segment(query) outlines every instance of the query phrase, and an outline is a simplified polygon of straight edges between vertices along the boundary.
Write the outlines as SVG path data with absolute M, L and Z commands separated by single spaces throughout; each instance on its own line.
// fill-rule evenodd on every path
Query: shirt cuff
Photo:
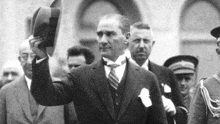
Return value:
M 39 60 L 37 56 L 36 63 L 37 64 L 39 64 L 40 63 L 47 58 L 51 59 L 50 58 L 49 53 L 48 55 L 47 53 L 47 57 L 45 57 L 40 59 Z

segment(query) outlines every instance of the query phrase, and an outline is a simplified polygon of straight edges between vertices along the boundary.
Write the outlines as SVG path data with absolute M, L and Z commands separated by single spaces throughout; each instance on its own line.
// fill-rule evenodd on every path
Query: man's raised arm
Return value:
M 43 42 L 41 37 L 32 37 L 32 35 L 29 39 L 29 43 L 32 50 L 36 55 L 36 58 L 33 60 L 32 65 L 32 71 L 33 75 L 32 79 L 31 92 L 37 102 L 40 104 L 48 106 L 60 105 L 68 103 L 72 101 L 70 93 L 72 90 L 70 85 L 74 83 L 67 83 L 69 82 L 68 78 L 69 76 L 61 82 L 53 82 L 50 74 L 48 60 L 49 58 L 46 52 L 46 48 L 44 47 L 39 47 L 39 45 Z

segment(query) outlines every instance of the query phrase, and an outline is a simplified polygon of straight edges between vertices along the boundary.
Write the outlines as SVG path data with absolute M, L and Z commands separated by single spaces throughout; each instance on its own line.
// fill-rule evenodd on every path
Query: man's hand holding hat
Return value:
M 45 6 L 37 9 L 33 15 L 32 22 L 32 35 L 28 38 L 29 40 L 30 46 L 33 51 L 39 58 L 43 58 L 47 57 L 47 52 L 46 47 L 54 47 L 54 44 L 57 31 L 60 28 L 56 28 L 59 26 L 58 22 L 60 14 L 60 9 L 56 8 L 46 7 Z
M 58 21 L 60 16 L 60 9 L 56 8 L 47 7 L 43 6 L 36 10 L 33 16 L 32 21 L 32 33 L 34 37 L 40 36 L 41 37 L 43 41 L 40 46 L 45 46 L 47 47 L 54 46 L 54 43 L 56 35 L 58 31 L 57 30 L 59 29 L 59 25 Z
M 28 38 L 30 46 L 30 47 L 32 50 L 37 56 L 37 57 L 42 58 L 46 58 L 47 56 L 46 47 L 39 47 L 39 46 L 43 41 L 41 37 L 33 37 L 33 35 L 32 35 Z

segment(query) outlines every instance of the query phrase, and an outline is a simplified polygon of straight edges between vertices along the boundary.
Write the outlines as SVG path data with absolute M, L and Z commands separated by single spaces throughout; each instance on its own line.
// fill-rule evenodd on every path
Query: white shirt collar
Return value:
M 126 60 L 126 58 L 125 54 L 123 54 L 119 56 L 115 62 L 114 62 L 111 60 L 107 58 L 103 57 L 103 59 L 106 63 L 107 61 L 107 65 L 114 64 L 122 65 L 124 63 L 122 62 Z
M 122 64 L 124 60 L 125 61 L 126 61 L 126 57 L 123 53 L 123 55 L 119 56 L 117 60 L 114 62 L 108 59 L 103 57 L 103 60 L 107 62 L 107 65 L 114 64 L 116 64 L 121 65 L 115 68 L 115 72 L 119 80 L 119 84 L 120 83 L 124 74 L 126 66 L 126 63 Z M 106 76 L 108 79 L 108 76 L 110 72 L 111 68 L 110 67 L 105 65 L 104 67 Z
M 25 79 L 27 83 L 28 88 L 30 91 L 31 85 L 31 81 L 33 81 L 26 76 L 25 77 L 25 78 Z
M 147 59 L 143 65 L 141 67 L 147 70 L 149 70 L 149 65 L 148 67 L 149 61 L 149 59 Z

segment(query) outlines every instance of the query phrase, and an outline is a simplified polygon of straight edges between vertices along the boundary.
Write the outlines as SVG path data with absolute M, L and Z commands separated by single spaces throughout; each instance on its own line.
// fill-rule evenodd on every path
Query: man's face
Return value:
M 2 82 L 4 86 L 6 84 L 9 83 L 19 77 L 20 77 L 20 73 L 18 69 L 19 68 L 14 67 L 7 67 L 3 69 L 3 73 L 1 79 L 2 77 Z
M 194 74 L 176 74 L 177 80 L 180 85 L 180 91 L 182 95 L 189 95 L 190 88 L 191 88 L 194 82 Z
M 29 44 L 24 44 L 26 45 L 22 45 L 21 49 L 20 47 L 19 56 L 19 60 L 23 69 L 23 70 L 25 74 L 28 78 L 32 79 L 32 64 L 31 64 L 33 59 L 34 59 L 36 55 L 30 48 Z
M 139 63 L 143 62 L 147 60 L 151 52 L 153 46 L 155 42 L 153 41 L 153 37 L 151 31 L 146 29 L 142 29 L 132 28 L 130 33 L 131 35 L 129 41 L 129 51 L 130 49 L 132 59 L 133 59 L 138 63 Z
M 100 54 L 101 52 L 102 57 L 106 57 L 107 58 L 114 61 L 122 54 L 125 48 L 125 43 L 124 43 L 126 39 L 125 35 L 123 35 L 121 30 L 119 27 L 119 21 L 113 18 L 109 19 L 104 19 L 100 20 L 99 25 L 98 23 L 97 34 L 97 40 L 99 44 Z
M 67 62 L 69 70 L 74 69 L 78 67 L 86 64 L 86 60 L 84 56 L 82 55 L 78 55 L 80 56 L 69 56 L 67 60 Z

